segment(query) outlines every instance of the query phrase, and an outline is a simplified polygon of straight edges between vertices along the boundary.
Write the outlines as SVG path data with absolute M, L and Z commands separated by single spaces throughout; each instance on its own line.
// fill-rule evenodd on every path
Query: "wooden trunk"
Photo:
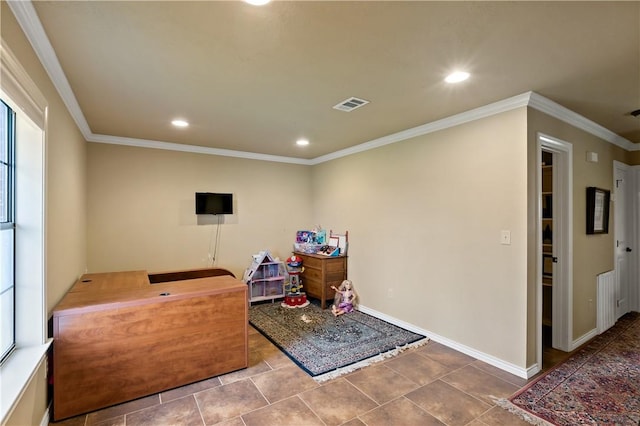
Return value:
M 343 280 L 347 278 L 347 256 L 336 256 L 334 257 L 314 254 L 310 254 L 295 252 L 296 256 L 302 257 L 304 270 L 301 275 L 303 290 L 308 296 L 316 298 L 321 301 L 321 308 L 325 309 L 327 300 L 333 301 L 335 293 L 331 288 L 331 286 L 339 287 Z
M 85 274 L 54 309 L 53 318 L 54 348 L 53 362 L 54 382 L 54 420 L 58 420 L 159 392 L 243 368 L 248 367 L 248 313 L 246 284 L 228 275 L 150 284 L 148 274 L 144 271 L 100 274 Z

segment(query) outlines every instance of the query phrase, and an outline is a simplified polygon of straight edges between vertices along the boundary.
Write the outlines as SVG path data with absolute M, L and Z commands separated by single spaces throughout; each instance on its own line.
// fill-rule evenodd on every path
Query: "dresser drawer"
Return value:
M 338 285 L 335 286 L 339 286 L 344 279 L 346 279 L 345 275 L 343 271 L 337 271 L 339 272 L 334 272 L 325 274 L 325 277 L 324 281 L 333 283 L 338 282 Z
M 302 291 L 307 293 L 309 295 L 317 298 L 321 298 L 322 292 L 322 284 L 320 281 L 312 280 L 306 280 L 308 281 L 303 281 L 303 287 Z
M 336 259 L 331 259 L 326 262 L 325 269 L 327 273 L 336 272 L 343 273 L 345 269 L 344 262 L 344 258 L 340 258 Z
M 322 279 L 322 271 L 318 269 L 305 268 L 304 272 L 302 273 L 302 277 L 303 281 L 306 280 L 314 280 L 321 281 Z
M 302 257 L 303 261 L 303 267 L 307 267 L 321 269 L 322 265 L 323 259 L 316 258 L 308 256 L 302 255 L 299 256 Z

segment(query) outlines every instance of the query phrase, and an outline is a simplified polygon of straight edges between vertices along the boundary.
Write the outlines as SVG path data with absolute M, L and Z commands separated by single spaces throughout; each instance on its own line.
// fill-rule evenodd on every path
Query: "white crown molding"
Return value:
M 624 149 L 628 151 L 634 151 L 640 148 L 630 141 L 614 133 L 600 125 L 570 110 L 569 109 L 534 92 L 531 92 L 531 98 L 529 104 L 530 107 L 538 110 L 578 128 Z
M 12 11 L 39 59 L 79 128 L 85 139 L 91 134 L 90 128 L 83 114 L 59 62 L 54 50 L 44 30 L 31 1 L 8 0 L 7 3 Z
M 312 164 L 317 164 L 376 148 L 453 127 L 466 123 L 515 109 L 520 107 L 527 106 L 531 92 L 523 94 L 477 108 L 432 122 L 389 135 L 342 150 L 319 157 L 312 160 Z
M 34 8 L 30 0 L 6 0 L 68 109 L 86 140 L 90 142 L 105 143 L 215 155 L 298 164 L 313 165 L 420 136 L 525 106 L 536 109 L 629 151 L 640 150 L 640 145 L 635 144 L 592 121 L 534 92 L 529 92 L 442 119 L 376 139 L 345 149 L 309 160 L 291 157 L 277 156 L 156 141 L 93 134 L 84 116 Z
M 14 102 L 18 103 L 28 117 L 37 125 L 44 129 L 47 104 L 47 100 L 22 66 L 6 43 L 4 39 L 0 39 L 0 90 L 7 94 Z
M 222 149 L 192 145 L 166 142 L 133 138 L 120 137 L 107 135 L 91 134 L 87 141 L 90 142 L 119 145 L 184 152 L 249 159 L 267 161 L 306 165 L 311 165 L 311 160 L 289 157 Z

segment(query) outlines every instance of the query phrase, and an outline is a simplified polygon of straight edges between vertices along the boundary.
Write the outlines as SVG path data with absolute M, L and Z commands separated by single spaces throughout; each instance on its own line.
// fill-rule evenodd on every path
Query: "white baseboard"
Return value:
M 570 343 L 569 351 L 572 351 L 578 348 L 599 334 L 597 328 L 593 329 L 579 338 Z M 527 379 L 528 379 L 539 373 L 542 369 L 540 365 L 536 363 L 527 369 Z
M 413 332 L 427 336 L 428 338 L 453 349 L 487 363 L 493 366 L 522 378 L 528 379 L 532 375 L 530 370 L 535 369 L 536 366 L 528 368 L 519 367 L 513 364 L 459 343 L 411 324 L 365 306 L 360 305 L 358 309 L 362 312 Z
M 40 426 L 48 426 L 50 421 L 50 413 L 51 405 L 50 403 L 46 410 L 40 423 Z
M 358 305 L 358 310 L 362 312 L 380 319 L 405 329 L 419 334 L 427 335 L 426 331 L 414 325 L 390 316 L 381 312 L 375 310 L 362 305 Z
M 582 336 L 575 340 L 571 343 L 570 351 L 572 351 L 576 349 L 598 335 L 598 330 L 596 327 Z
M 536 363 L 528 368 L 527 367 L 526 374 L 527 374 L 525 378 L 528 379 L 532 378 L 534 376 L 539 373 L 542 369 L 542 366 Z

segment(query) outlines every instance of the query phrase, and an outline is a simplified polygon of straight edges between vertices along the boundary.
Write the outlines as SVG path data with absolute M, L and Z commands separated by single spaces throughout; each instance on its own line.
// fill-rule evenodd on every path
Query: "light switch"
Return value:
M 501 244 L 506 245 L 510 245 L 511 243 L 511 234 L 509 230 L 502 230 L 501 233 Z

